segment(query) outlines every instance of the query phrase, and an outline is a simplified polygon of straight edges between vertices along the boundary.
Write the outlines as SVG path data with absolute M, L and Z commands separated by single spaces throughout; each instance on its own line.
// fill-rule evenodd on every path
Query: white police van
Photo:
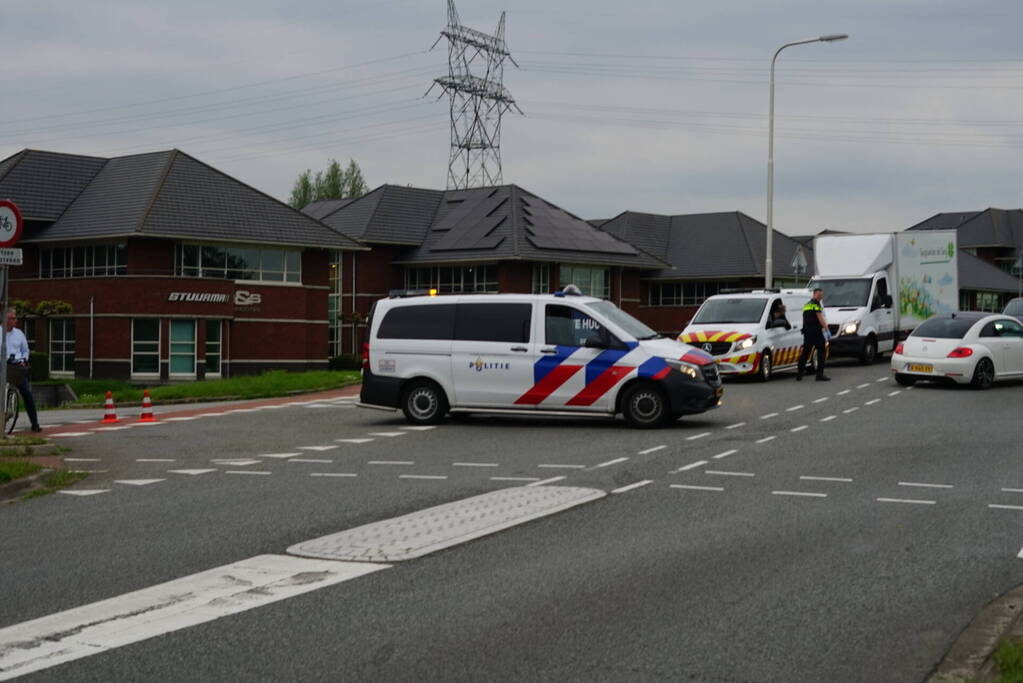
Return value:
M 436 424 L 449 412 L 485 412 L 529 414 L 623 414 L 629 425 L 642 428 L 659 426 L 682 415 L 700 413 L 719 405 L 723 390 L 713 357 L 695 348 L 661 336 L 608 301 L 579 295 L 575 286 L 555 295 L 453 295 L 392 298 L 377 301 L 371 314 L 369 342 L 364 347 L 360 405 L 402 410 L 409 423 Z
M 706 299 L 690 322 L 678 337 L 680 341 L 700 348 L 714 356 L 722 375 L 751 375 L 765 382 L 777 371 L 796 369 L 803 342 L 802 329 L 802 309 L 812 296 L 809 290 L 791 289 L 787 290 L 752 290 L 714 295 Z M 812 370 L 815 366 L 815 357 L 811 356 L 807 365 Z

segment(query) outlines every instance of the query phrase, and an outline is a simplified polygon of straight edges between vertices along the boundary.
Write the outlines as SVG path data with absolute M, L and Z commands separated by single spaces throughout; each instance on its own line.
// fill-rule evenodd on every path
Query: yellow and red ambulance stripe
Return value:
M 688 344 L 723 341 L 724 342 L 734 342 L 743 340 L 750 337 L 751 334 L 726 331 L 707 330 L 680 334 L 678 340 Z

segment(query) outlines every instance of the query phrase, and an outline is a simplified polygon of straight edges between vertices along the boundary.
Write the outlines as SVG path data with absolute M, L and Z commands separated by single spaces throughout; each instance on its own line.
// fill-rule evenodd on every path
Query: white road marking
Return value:
M 847 389 L 836 393 L 837 396 L 841 396 L 850 393 L 851 390 Z
M 856 386 L 857 389 L 861 389 L 869 386 L 869 383 L 864 383 Z
M 585 469 L 586 465 L 562 464 L 540 464 L 537 468 L 546 469 Z
M 709 491 L 723 491 L 726 490 L 722 487 L 707 486 L 687 485 L 676 484 L 672 484 L 668 487 L 676 489 L 694 490 Z
M 319 404 L 315 404 L 304 406 L 310 409 L 316 409 L 325 408 L 338 409 L 347 408 L 350 406 L 344 406 L 336 404 L 328 403 L 323 403 Z
M 217 619 L 333 585 L 384 569 L 391 565 L 317 560 L 274 555 L 262 555 L 111 598 L 0 629 L 0 679 L 13 678 Z
M 403 426 L 399 428 L 403 430 L 416 431 L 426 431 L 436 429 L 436 425 L 431 425 L 427 426 Z
M 776 435 L 772 435 L 760 439 L 755 441 L 755 443 L 760 444 L 765 443 L 774 439 L 777 438 Z
M 591 469 L 596 469 L 605 467 L 617 464 L 628 460 L 628 457 L 621 457 L 612 460 L 601 463 L 592 467 Z
M 399 476 L 400 479 L 411 479 L 434 480 L 445 480 L 449 478 L 447 476 L 439 475 L 414 475 L 404 474 Z
M 859 407 L 852 407 L 842 411 L 844 415 L 845 414 L 849 414 L 858 410 L 859 410 Z
M 611 491 L 612 494 L 618 494 L 645 486 L 649 484 L 653 483 L 653 480 L 643 480 Z
M 48 436 L 52 438 L 58 438 L 75 437 L 91 435 L 93 432 L 66 432 L 62 433 L 50 434 Z
M 936 504 L 936 501 L 931 500 L 909 499 L 881 498 L 877 498 L 876 501 L 879 502 L 900 503 L 913 504 L 927 504 L 931 505 Z
M 533 482 L 540 481 L 540 479 L 535 477 L 490 477 L 489 479 L 493 481 L 520 481 Z
M 77 458 L 65 457 L 64 460 L 66 462 L 99 462 L 102 460 L 98 458 Z
M 289 458 L 300 455 L 302 454 L 299 452 L 288 452 L 284 453 L 261 454 L 255 457 L 262 458 L 267 458 L 282 459 Z
M 802 425 L 793 428 L 789 430 L 790 432 L 791 433 L 795 433 L 806 429 L 809 427 L 806 425 Z
M 159 458 L 153 458 L 149 459 L 145 458 L 138 458 L 135 462 L 175 462 L 177 459 Z
M 823 493 L 808 492 L 786 491 L 775 490 L 771 492 L 774 495 L 805 497 L 825 498 L 828 495 Z
M 819 481 L 838 482 L 849 483 L 854 481 L 850 478 L 830 477 L 808 476 L 800 476 L 800 480 Z
M 881 399 L 880 398 L 876 398 L 865 402 L 864 405 L 872 405 L 877 403 L 881 401 Z
M 786 409 L 786 412 L 790 412 L 802 409 L 805 407 L 802 403 L 797 405 L 793 406 Z
M 331 450 L 341 447 L 337 445 L 321 445 L 319 446 L 311 446 L 295 447 L 299 450 L 304 450 L 320 452 Z
M 818 420 L 821 422 L 827 422 L 836 419 L 836 415 L 830 415 Z
M 1001 490 L 1002 492 L 1023 493 L 1023 489 L 1017 488 L 1002 488 Z
M 167 417 L 161 418 L 165 421 L 189 421 L 197 419 L 197 416 L 175 416 L 173 417 Z
M 657 445 L 659 446 L 652 447 L 638 452 L 638 455 L 644 455 L 655 452 L 661 450 L 666 449 L 668 445 Z
M 82 473 L 95 474 L 106 473 L 110 470 L 102 469 L 104 470 L 84 469 L 74 469 L 68 471 L 75 473 Z
M 354 473 L 310 473 L 310 477 L 340 477 L 353 478 L 359 476 Z
M 151 422 L 137 422 L 130 426 L 137 427 L 145 427 L 160 426 L 164 424 L 162 421 L 155 421 Z
M 705 437 L 711 435 L 711 432 L 705 432 L 691 436 L 685 438 L 688 441 L 692 441 L 700 439 Z
M 58 491 L 58 493 L 76 496 L 89 496 L 109 492 L 110 489 L 97 489 L 93 490 L 87 489 L 79 489 L 77 490 L 64 490 Z M 2 664 L 4 658 L 0 657 L 0 664 Z M 0 669 L 0 674 L 3 674 L 4 669 Z M 0 634 L 4 633 L 0 630 Z
M 207 473 L 216 472 L 216 469 L 181 469 L 179 470 L 168 470 L 169 473 L 181 474 L 193 476 L 199 475 Z
M 1023 550 L 1022 548 L 1018 554 L 1017 553 L 1017 558 L 1023 558 Z
M 239 466 L 243 467 L 261 463 L 261 461 L 256 459 L 212 459 L 209 461 L 213 464 L 222 465 Z
M 891 397 L 895 396 L 901 393 L 901 390 L 895 390 L 893 391 L 888 393 L 888 396 Z
M 727 471 L 705 470 L 705 473 L 711 475 L 733 476 L 750 477 L 755 477 L 754 473 L 741 472 Z
M 705 465 L 709 462 L 705 460 L 700 460 L 702 461 L 697 461 L 678 468 L 670 473 L 677 473 L 689 470 L 700 467 Z
M 137 486 L 142 486 L 156 483 L 161 482 L 166 480 L 164 479 L 134 479 L 130 480 L 115 480 L 114 483 L 121 484 Z
M 712 456 L 713 459 L 721 459 L 733 454 L 737 452 L 737 449 L 731 449 L 726 451 L 725 451 L 716 455 Z
M 738 428 L 747 424 L 746 422 L 739 422 L 725 427 L 726 430 L 730 430 Z
M 501 466 L 497 463 L 485 463 L 463 462 L 456 462 L 451 465 L 457 467 L 498 467 Z
M 824 397 L 816 399 L 812 403 L 817 404 L 828 401 L 830 399 L 827 397 Z
M 272 473 L 268 471 L 251 471 L 249 470 L 241 471 L 225 470 L 225 474 L 253 475 L 271 475 Z
M 774 413 L 769 413 L 761 416 L 760 419 L 767 419 L 772 418 L 777 416 L 779 414 L 776 412 L 772 412 Z
M 414 461 L 389 461 L 375 460 L 373 461 L 368 461 L 368 464 L 377 465 L 389 465 L 410 466 L 415 464 Z
M 371 442 L 375 440 L 371 438 L 348 438 L 346 439 L 337 439 L 334 441 L 341 443 L 348 443 L 361 444 Z
M 898 482 L 899 486 L 913 487 L 934 488 L 950 489 L 954 487 L 953 485 L 937 484 L 922 483 L 910 482 Z
M 93 432 L 100 431 L 119 431 L 127 429 L 131 429 L 132 425 L 122 425 L 124 426 L 106 427 L 100 427 L 92 429 Z
M 379 432 L 369 433 L 373 436 L 390 437 L 394 437 L 403 436 L 407 434 L 407 432 L 400 431 L 402 432 Z
M 992 504 L 987 505 L 989 508 L 1000 509 L 1023 510 L 1023 506 Z
M 527 484 L 527 486 L 532 487 L 536 487 L 555 482 L 563 480 L 567 477 L 564 476 L 555 477 L 533 482 L 534 483 Z
M 291 463 L 305 463 L 328 464 L 332 464 L 334 461 L 330 459 L 313 459 L 293 458 L 285 461 Z
M 885 376 L 886 377 L 877 378 L 879 379 L 875 380 L 877 383 L 886 382 L 889 380 L 889 377 Z

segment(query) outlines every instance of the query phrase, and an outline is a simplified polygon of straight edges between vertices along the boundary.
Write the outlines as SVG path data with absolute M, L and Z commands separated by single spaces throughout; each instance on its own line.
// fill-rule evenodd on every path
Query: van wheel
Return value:
M 652 428 L 660 426 L 665 423 L 668 412 L 668 408 L 665 398 L 658 388 L 648 383 L 635 384 L 627 390 L 622 400 L 622 413 L 627 423 L 634 428 Z
M 758 382 L 766 382 L 770 380 L 773 374 L 773 361 L 770 351 L 766 350 L 762 354 L 762 355 L 757 375 Z
M 917 378 L 910 375 L 905 374 L 901 373 L 895 373 L 895 380 L 900 386 L 909 387 L 913 386 L 917 383 Z
M 860 363 L 864 365 L 871 365 L 877 360 L 878 352 L 877 342 L 875 337 L 872 335 L 867 338 L 859 357 Z
M 403 393 L 401 405 L 404 414 L 408 422 L 418 425 L 431 425 L 439 423 L 448 412 L 449 405 L 443 390 L 434 382 L 427 380 L 417 380 L 408 385 Z
M 989 358 L 982 358 L 977 364 L 972 378 L 971 383 L 975 388 L 982 389 L 986 389 L 990 388 L 994 381 L 995 371 L 993 364 Z

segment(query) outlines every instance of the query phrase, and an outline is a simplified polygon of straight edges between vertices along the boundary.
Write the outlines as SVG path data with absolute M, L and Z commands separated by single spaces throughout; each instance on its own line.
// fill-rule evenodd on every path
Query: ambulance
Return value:
M 756 290 L 714 295 L 706 299 L 692 319 L 679 336 L 677 340 L 701 349 L 714 357 L 722 375 L 741 376 L 752 376 L 762 381 L 768 381 L 775 372 L 796 369 L 803 343 L 802 328 L 802 309 L 812 296 L 810 290 Z M 808 363 L 808 371 L 815 367 L 815 358 L 811 357 Z
M 554 295 L 503 294 L 489 295 L 398 296 L 378 301 L 371 312 L 369 341 L 363 348 L 363 376 L 359 406 L 402 411 L 408 422 L 421 425 L 437 424 L 449 413 L 501 413 L 525 415 L 623 415 L 629 425 L 639 428 L 658 427 L 684 415 L 700 413 L 719 406 L 723 392 L 717 366 L 709 354 L 673 339 L 665 338 L 606 300 L 581 295 L 573 285 Z

